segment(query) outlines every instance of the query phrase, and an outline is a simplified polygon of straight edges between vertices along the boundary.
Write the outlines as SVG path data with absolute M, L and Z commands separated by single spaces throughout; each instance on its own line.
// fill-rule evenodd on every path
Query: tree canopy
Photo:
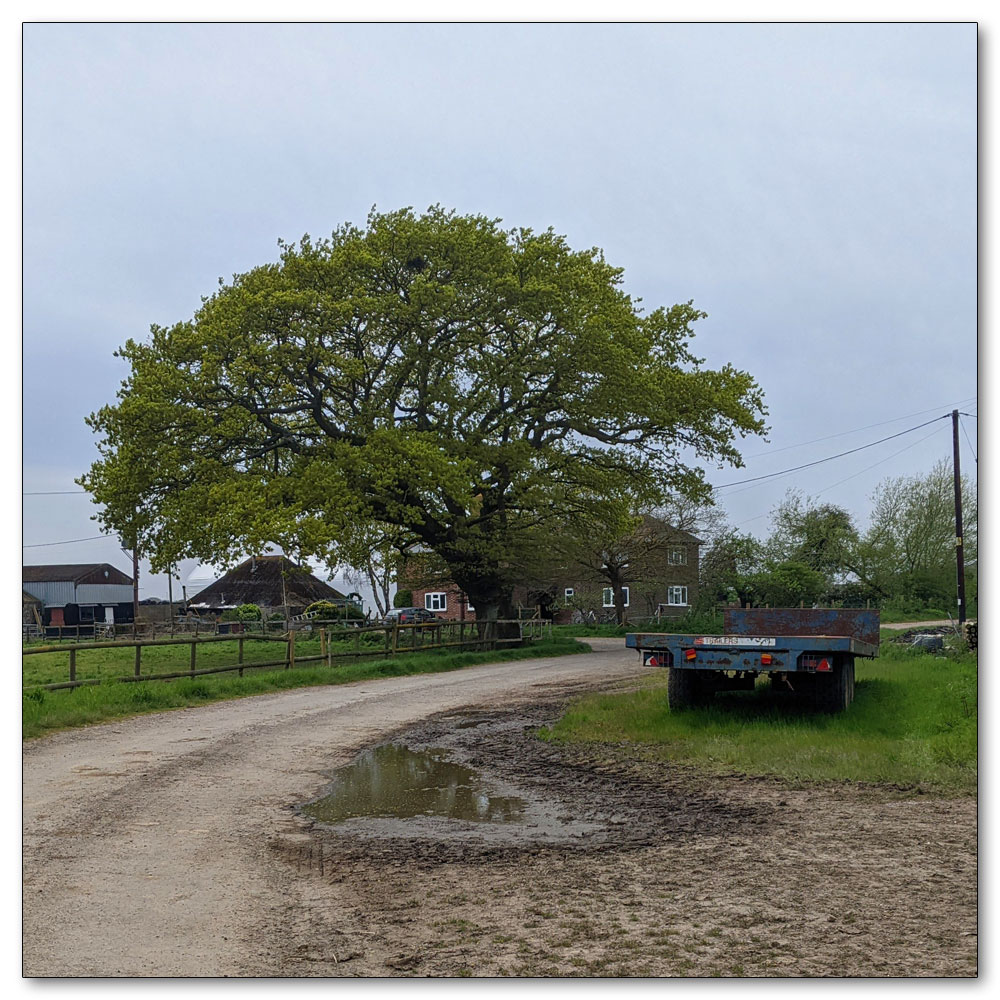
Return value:
M 626 524 L 637 504 L 656 506 L 670 493 L 704 499 L 708 494 L 701 463 L 741 465 L 737 438 L 764 432 L 762 393 L 751 375 L 728 364 L 712 371 L 689 350 L 694 324 L 705 315 L 689 302 L 645 311 L 623 289 L 623 274 L 596 249 L 574 251 L 552 230 L 502 229 L 498 220 L 432 208 L 421 216 L 408 209 L 369 216 L 365 229 L 346 223 L 326 238 L 281 245 L 280 259 L 220 283 L 191 319 L 152 329 L 146 341 L 129 340 L 118 353 L 131 367 L 116 399 L 87 420 L 99 436 L 99 458 L 79 481 L 103 507 L 97 516 L 107 530 L 134 536 L 157 570 L 186 555 L 225 564 L 274 542 L 287 552 L 341 564 L 386 524 L 399 530 L 393 541 L 419 545 L 441 558 L 457 583 L 489 617 L 501 610 L 524 561 L 552 528 L 585 532 L 588 525 Z

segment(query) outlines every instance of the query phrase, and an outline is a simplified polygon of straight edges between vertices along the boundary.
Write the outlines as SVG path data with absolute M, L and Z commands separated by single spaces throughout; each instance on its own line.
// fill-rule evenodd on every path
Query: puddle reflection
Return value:
M 406 746 L 391 744 L 364 751 L 356 762 L 337 771 L 333 793 L 302 808 L 305 813 L 323 822 L 332 823 L 356 817 L 408 818 L 428 815 L 483 822 L 516 822 L 523 818 L 525 801 L 517 797 L 491 795 L 475 770 L 447 760 L 448 750 L 413 751 Z

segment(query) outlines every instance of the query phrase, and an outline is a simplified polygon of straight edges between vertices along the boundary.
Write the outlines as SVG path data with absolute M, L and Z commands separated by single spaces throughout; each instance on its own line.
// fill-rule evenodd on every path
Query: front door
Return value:
M 105 610 L 105 624 L 114 624 L 114 606 L 106 606 L 104 610 Z

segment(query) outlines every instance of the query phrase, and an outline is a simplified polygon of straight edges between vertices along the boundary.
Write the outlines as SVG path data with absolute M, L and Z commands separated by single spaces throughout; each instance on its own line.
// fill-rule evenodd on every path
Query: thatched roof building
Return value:
M 341 604 L 347 601 L 345 596 L 311 574 L 308 568 L 296 564 L 283 555 L 267 555 L 250 558 L 189 599 L 188 604 L 189 609 L 201 611 L 218 611 L 253 603 L 263 608 L 281 608 L 286 606 L 293 612 L 303 609 L 319 599 Z

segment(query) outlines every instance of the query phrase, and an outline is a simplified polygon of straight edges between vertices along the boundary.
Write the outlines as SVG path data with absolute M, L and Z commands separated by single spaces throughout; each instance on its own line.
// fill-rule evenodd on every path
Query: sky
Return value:
M 763 534 L 770 511 L 789 488 L 847 508 L 863 528 L 875 486 L 886 477 L 921 474 L 951 454 L 951 422 L 943 419 L 860 452 L 759 484 L 725 485 L 827 458 L 958 410 L 977 412 L 977 29 L 975 24 L 30 24 L 23 32 L 23 561 L 28 564 L 108 561 L 131 573 L 130 558 L 90 520 L 94 507 L 74 482 L 98 456 L 85 416 L 112 400 L 127 369 L 113 353 L 125 340 L 191 316 L 219 280 L 277 258 L 277 241 L 325 235 L 342 222 L 363 223 L 368 211 L 435 205 L 502 218 L 507 226 L 553 227 L 575 247 L 602 246 L 609 261 L 625 269 L 625 289 L 649 308 L 691 300 L 709 316 L 695 327 L 694 352 L 713 368 L 729 363 L 753 373 L 765 391 L 771 431 L 744 443 L 745 469 L 707 469 L 733 525 Z M 173 595 L 207 586 L 215 573 L 193 561 L 180 565 Z M 976 478 L 977 421 L 962 417 L 962 470 Z M 140 596 L 167 596 L 167 580 L 142 564 Z

